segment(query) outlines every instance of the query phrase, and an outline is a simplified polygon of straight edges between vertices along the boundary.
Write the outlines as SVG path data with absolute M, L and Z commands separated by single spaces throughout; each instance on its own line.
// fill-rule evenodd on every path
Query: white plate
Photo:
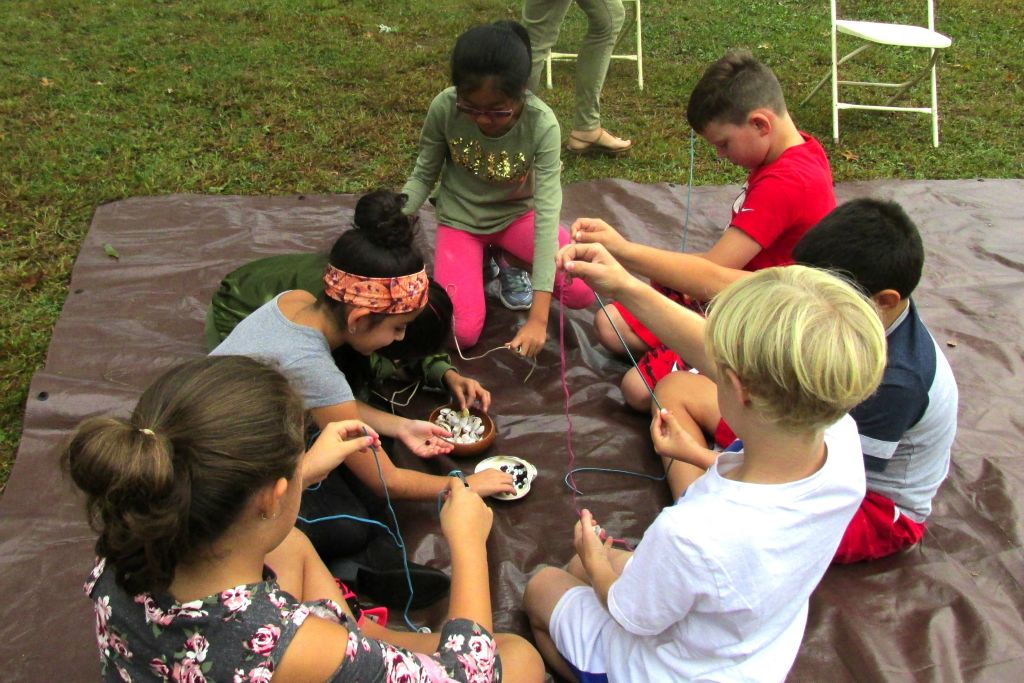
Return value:
M 537 476 L 538 472 L 535 466 L 525 460 L 514 456 L 499 455 L 486 458 L 478 463 L 474 471 L 478 473 L 486 469 L 491 469 L 500 470 L 501 466 L 518 465 L 525 467 L 527 472 L 527 480 L 525 485 L 512 494 L 506 493 L 495 493 L 491 497 L 501 500 L 515 500 L 524 497 L 530 490 L 532 482 Z

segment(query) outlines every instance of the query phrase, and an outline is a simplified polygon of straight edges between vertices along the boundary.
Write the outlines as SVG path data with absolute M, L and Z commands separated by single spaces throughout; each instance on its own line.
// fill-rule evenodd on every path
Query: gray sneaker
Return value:
M 499 297 L 503 305 L 510 310 L 528 310 L 533 304 L 533 292 L 529 274 L 524 270 L 509 266 L 501 267 L 499 278 Z
M 488 281 L 496 279 L 500 274 L 500 269 L 494 257 L 488 257 L 484 260 L 483 271 L 484 280 Z

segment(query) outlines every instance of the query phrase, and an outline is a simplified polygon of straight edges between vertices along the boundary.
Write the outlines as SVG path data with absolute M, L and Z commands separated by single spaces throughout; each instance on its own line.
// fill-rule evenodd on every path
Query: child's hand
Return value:
M 371 428 L 358 420 L 345 420 L 330 423 L 324 427 L 314 443 L 305 454 L 302 461 L 302 477 L 303 487 L 307 487 L 320 481 L 352 454 L 367 449 L 371 446 L 380 447 L 379 435 Z
M 601 244 L 570 244 L 560 249 L 556 257 L 556 267 L 571 276 L 581 278 L 592 288 L 605 295 L 615 296 L 624 289 L 634 284 L 640 284 L 638 280 L 627 272 Z
M 714 452 L 703 444 L 698 443 L 679 423 L 676 417 L 669 410 L 662 409 L 655 413 L 650 426 L 650 431 L 655 451 L 660 456 L 682 461 L 706 469 L 714 462 Z
M 536 322 L 532 320 L 528 320 L 518 331 L 516 335 L 508 344 L 512 351 L 517 353 L 522 356 L 530 358 L 536 357 L 542 349 L 546 340 L 547 333 L 546 325 Z
M 460 409 L 465 409 L 477 403 L 484 412 L 488 412 L 491 401 L 491 394 L 478 381 L 462 376 L 456 370 L 452 369 L 445 372 L 444 379 L 459 405 Z
M 516 491 L 511 474 L 495 469 L 488 468 L 467 477 L 466 481 L 474 491 L 481 496 L 485 497 L 498 493 L 505 493 L 514 494 Z
M 570 230 L 570 234 L 576 243 L 596 243 L 604 245 L 611 254 L 616 255 L 625 246 L 630 243 L 611 226 L 603 220 L 594 218 L 580 218 L 575 221 Z
M 444 439 L 452 436 L 450 432 L 439 426 L 427 421 L 405 419 L 395 436 L 417 457 L 428 459 L 438 455 L 448 453 L 454 448 L 454 444 Z
M 606 534 L 604 540 L 594 531 L 598 524 L 593 518 L 589 510 L 584 509 L 581 513 L 581 517 L 574 529 L 574 544 L 576 552 L 588 574 L 593 576 L 595 566 L 599 563 L 610 564 L 608 553 L 612 545 L 612 537 Z
M 447 498 L 440 512 L 440 522 L 443 534 L 450 544 L 472 542 L 484 543 L 491 529 L 493 518 L 493 512 L 483 501 L 479 494 L 464 485 L 462 481 L 455 477 L 449 477 Z M 479 475 L 471 475 L 467 480 Z

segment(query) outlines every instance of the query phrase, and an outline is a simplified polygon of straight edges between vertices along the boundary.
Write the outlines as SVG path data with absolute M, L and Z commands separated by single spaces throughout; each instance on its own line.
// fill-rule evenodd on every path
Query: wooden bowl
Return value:
M 496 438 L 496 426 L 491 417 L 485 412 L 475 407 L 469 407 L 469 413 L 480 418 L 484 427 L 484 432 L 480 440 L 469 444 L 453 444 L 454 449 L 446 455 L 454 457 L 473 457 L 481 454 L 493 445 Z M 436 408 L 432 411 L 428 419 L 431 423 L 435 423 L 442 408 L 448 408 L 458 411 L 458 404 L 447 404 Z

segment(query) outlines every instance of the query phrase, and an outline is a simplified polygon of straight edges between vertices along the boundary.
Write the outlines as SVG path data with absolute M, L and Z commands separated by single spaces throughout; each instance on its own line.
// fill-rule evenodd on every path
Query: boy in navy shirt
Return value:
M 949 364 L 919 316 L 910 295 L 920 281 L 925 253 L 917 227 L 898 204 L 864 197 L 844 204 L 827 215 L 792 251 L 797 263 L 832 270 L 848 278 L 870 296 L 879 312 L 887 336 L 887 364 L 881 387 L 869 398 L 850 411 L 858 426 L 865 463 L 868 493 L 845 534 L 834 561 L 844 563 L 881 558 L 918 543 L 934 496 L 948 473 L 951 447 L 956 431 L 958 392 Z M 735 438 L 715 406 L 716 389 L 708 379 L 689 373 L 673 373 L 657 384 L 656 393 L 669 412 L 655 415 L 651 431 L 657 453 L 670 457 L 685 432 L 692 437 L 703 431 L 724 448 Z M 722 268 L 694 259 L 689 273 L 712 283 L 717 289 L 746 276 L 745 272 Z M 674 497 L 679 495 L 700 472 L 677 462 L 668 476 Z

